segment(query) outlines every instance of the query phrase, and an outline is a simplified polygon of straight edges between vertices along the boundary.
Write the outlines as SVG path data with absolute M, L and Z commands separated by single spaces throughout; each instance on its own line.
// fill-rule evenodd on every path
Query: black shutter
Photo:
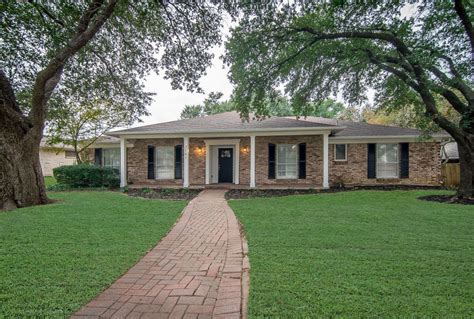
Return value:
M 367 168 L 367 177 L 370 179 L 376 178 L 376 144 L 370 143 L 372 144 L 366 144 L 368 145 Z
M 276 163 L 275 158 L 276 160 L 276 145 L 274 144 L 269 143 L 268 146 L 268 179 L 275 179 L 275 175 Z
M 151 145 L 149 145 L 148 148 L 148 166 L 147 164 L 148 170 L 148 175 L 147 173 L 148 179 L 155 179 L 155 147 Z
M 300 143 L 299 146 L 299 153 L 298 178 L 301 179 L 305 179 L 306 177 L 306 143 Z
M 182 179 L 182 171 L 183 167 L 182 165 L 183 159 L 183 155 L 182 151 L 183 149 L 182 145 L 176 145 L 175 148 L 175 179 Z
M 95 150 L 94 157 L 94 161 L 95 165 L 97 165 L 101 166 L 102 164 L 102 148 L 96 148 Z
M 408 178 L 409 176 L 409 143 L 400 143 L 400 150 L 401 148 L 400 155 L 400 178 Z

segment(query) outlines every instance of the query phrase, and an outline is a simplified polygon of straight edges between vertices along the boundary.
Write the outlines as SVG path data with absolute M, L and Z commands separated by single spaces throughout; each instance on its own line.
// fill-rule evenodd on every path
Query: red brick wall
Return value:
M 281 186 L 289 186 L 322 187 L 323 179 L 323 159 L 322 155 L 323 147 L 323 138 L 320 134 L 315 136 L 282 136 L 256 137 L 256 186 L 268 185 Z M 293 144 L 306 143 L 306 179 L 268 179 L 268 143 L 279 144 Z
M 345 185 L 404 184 L 409 185 L 439 185 L 441 178 L 441 160 L 439 155 L 440 147 L 440 143 L 428 142 L 409 143 L 409 178 L 403 179 L 367 179 L 367 144 L 347 144 L 347 161 L 342 162 L 338 161 L 334 161 L 334 144 L 329 144 L 329 181 L 331 186 L 335 186 L 341 183 Z
M 322 155 L 323 143 L 323 136 L 280 136 L 256 137 L 256 186 L 268 186 L 289 187 L 293 186 L 316 187 L 322 187 L 323 173 L 323 159 Z M 329 144 L 329 180 L 331 187 L 341 183 L 348 185 L 401 184 L 426 185 L 439 185 L 441 178 L 441 162 L 439 154 L 440 143 L 421 142 L 417 143 L 410 143 L 410 174 L 408 179 L 367 179 L 367 144 L 347 144 L 347 162 L 334 162 L 334 144 Z M 307 170 L 306 179 L 268 179 L 268 143 L 279 144 L 292 144 L 307 143 Z M 183 180 L 147 180 L 147 145 L 162 146 L 183 145 L 183 138 L 174 138 L 172 139 L 143 139 L 130 140 L 126 143 L 135 145 L 127 150 L 128 182 L 133 184 L 154 185 L 181 185 Z M 205 168 L 206 150 L 203 138 L 190 138 L 190 185 L 205 185 Z M 250 138 L 244 136 L 240 141 L 239 179 L 240 185 L 248 186 L 250 181 L 250 153 L 245 150 L 250 150 Z
M 162 180 L 154 179 L 152 180 L 147 178 L 148 152 L 148 145 L 159 146 L 168 146 L 183 145 L 183 138 L 175 138 L 173 139 L 145 139 L 127 140 L 127 144 L 133 144 L 133 147 L 127 148 L 127 178 L 129 184 L 152 185 L 182 185 L 182 179 L 170 179 Z
M 128 183 L 132 184 L 147 185 L 182 185 L 182 179 L 156 180 L 149 180 L 147 177 L 147 150 L 148 145 L 161 146 L 174 146 L 183 144 L 183 138 L 176 138 L 172 139 L 145 139 L 128 140 L 126 144 L 133 144 L 133 147 L 127 149 L 127 161 Z M 204 138 L 190 138 L 189 145 L 189 173 L 190 185 L 205 185 L 206 152 Z M 249 153 L 244 151 L 244 147 L 250 148 L 250 138 L 245 137 L 240 139 L 239 178 L 241 185 L 249 185 L 250 177 L 249 168 L 250 164 Z

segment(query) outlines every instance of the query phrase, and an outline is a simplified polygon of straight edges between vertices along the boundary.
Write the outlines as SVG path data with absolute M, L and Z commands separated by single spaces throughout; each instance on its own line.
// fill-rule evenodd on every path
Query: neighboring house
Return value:
M 57 144 L 53 145 L 47 144 L 45 139 L 42 139 L 40 145 L 40 149 L 39 153 L 42 170 L 44 176 L 53 176 L 53 168 L 58 167 L 64 165 L 71 165 L 76 163 L 76 158 L 75 153 L 72 147 L 67 145 Z
M 89 158 L 91 162 L 97 165 L 114 168 L 120 171 L 120 139 L 115 137 L 109 136 L 100 136 L 97 140 L 93 145 L 89 154 Z
M 421 132 L 417 130 L 312 117 L 302 118 L 274 117 L 259 121 L 242 122 L 238 113 L 228 112 L 210 116 L 155 124 L 107 133 L 117 138 L 111 143 L 99 142 L 94 147 L 95 162 L 99 164 L 121 166 L 121 186 L 142 187 L 204 187 L 214 184 L 225 184 L 229 187 L 252 188 L 324 188 L 343 185 L 376 185 L 397 184 L 420 185 L 439 185 L 441 161 L 440 154 L 440 142 L 450 137 L 445 134 L 435 134 L 430 141 L 420 141 Z

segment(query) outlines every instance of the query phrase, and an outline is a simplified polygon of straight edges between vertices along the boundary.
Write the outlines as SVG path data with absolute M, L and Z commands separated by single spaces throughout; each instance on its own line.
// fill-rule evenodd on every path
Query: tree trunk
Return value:
M 11 122 L 7 120 L 8 116 L 1 116 L 0 121 L 0 209 L 10 210 L 19 207 L 24 207 L 33 205 L 44 204 L 48 202 L 44 181 L 39 158 L 39 150 L 42 134 L 42 130 L 27 126 L 25 123 L 15 122 Z
M 474 178 L 474 137 L 468 135 L 463 142 L 458 142 L 458 150 L 460 165 L 461 176 L 460 177 L 460 184 L 458 189 L 457 196 L 461 198 L 473 198 L 474 196 L 473 190 Z

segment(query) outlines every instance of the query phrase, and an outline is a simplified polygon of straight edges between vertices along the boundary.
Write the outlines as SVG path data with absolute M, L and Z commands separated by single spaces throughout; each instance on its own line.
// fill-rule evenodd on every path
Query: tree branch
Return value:
M 470 42 L 472 55 L 471 58 L 471 62 L 474 63 L 474 29 L 469 16 L 465 8 L 462 0 L 455 0 L 454 2 L 454 6 L 457 14 L 460 19 L 463 26 Z
M 398 38 L 394 34 L 387 32 L 380 32 L 358 31 L 353 31 L 330 33 L 322 33 L 312 28 L 306 27 L 299 28 L 293 28 L 293 31 L 298 32 L 306 32 L 315 35 L 315 39 L 320 40 L 330 40 L 346 38 L 375 39 L 380 40 L 391 43 L 399 52 L 406 56 L 411 52 L 406 45 Z
M 102 7 L 103 0 L 96 0 L 91 3 L 80 19 L 76 33 L 64 47 L 54 56 L 43 70 L 39 72 L 36 78 L 33 90 L 32 103 L 32 109 L 29 116 L 33 124 L 38 127 L 38 130 L 42 131 L 46 114 L 46 105 L 54 89 L 57 85 L 61 76 L 63 68 L 68 59 L 70 58 L 89 42 L 99 30 L 105 22 L 112 14 L 116 6 L 117 0 L 110 0 L 99 15 L 93 20 L 94 16 L 99 12 Z
M 443 72 L 433 65 L 432 67 L 429 67 L 429 71 L 430 71 L 446 85 L 451 86 L 455 88 L 461 92 L 466 99 L 470 105 L 474 105 L 474 91 L 460 79 L 456 77 L 455 79 L 450 78 Z
M 27 1 L 34 6 L 40 14 L 42 16 L 43 13 L 47 16 L 53 21 L 57 24 L 61 26 L 61 27 L 65 27 L 65 23 L 61 20 L 58 18 L 45 7 L 35 1 L 31 0 Z

